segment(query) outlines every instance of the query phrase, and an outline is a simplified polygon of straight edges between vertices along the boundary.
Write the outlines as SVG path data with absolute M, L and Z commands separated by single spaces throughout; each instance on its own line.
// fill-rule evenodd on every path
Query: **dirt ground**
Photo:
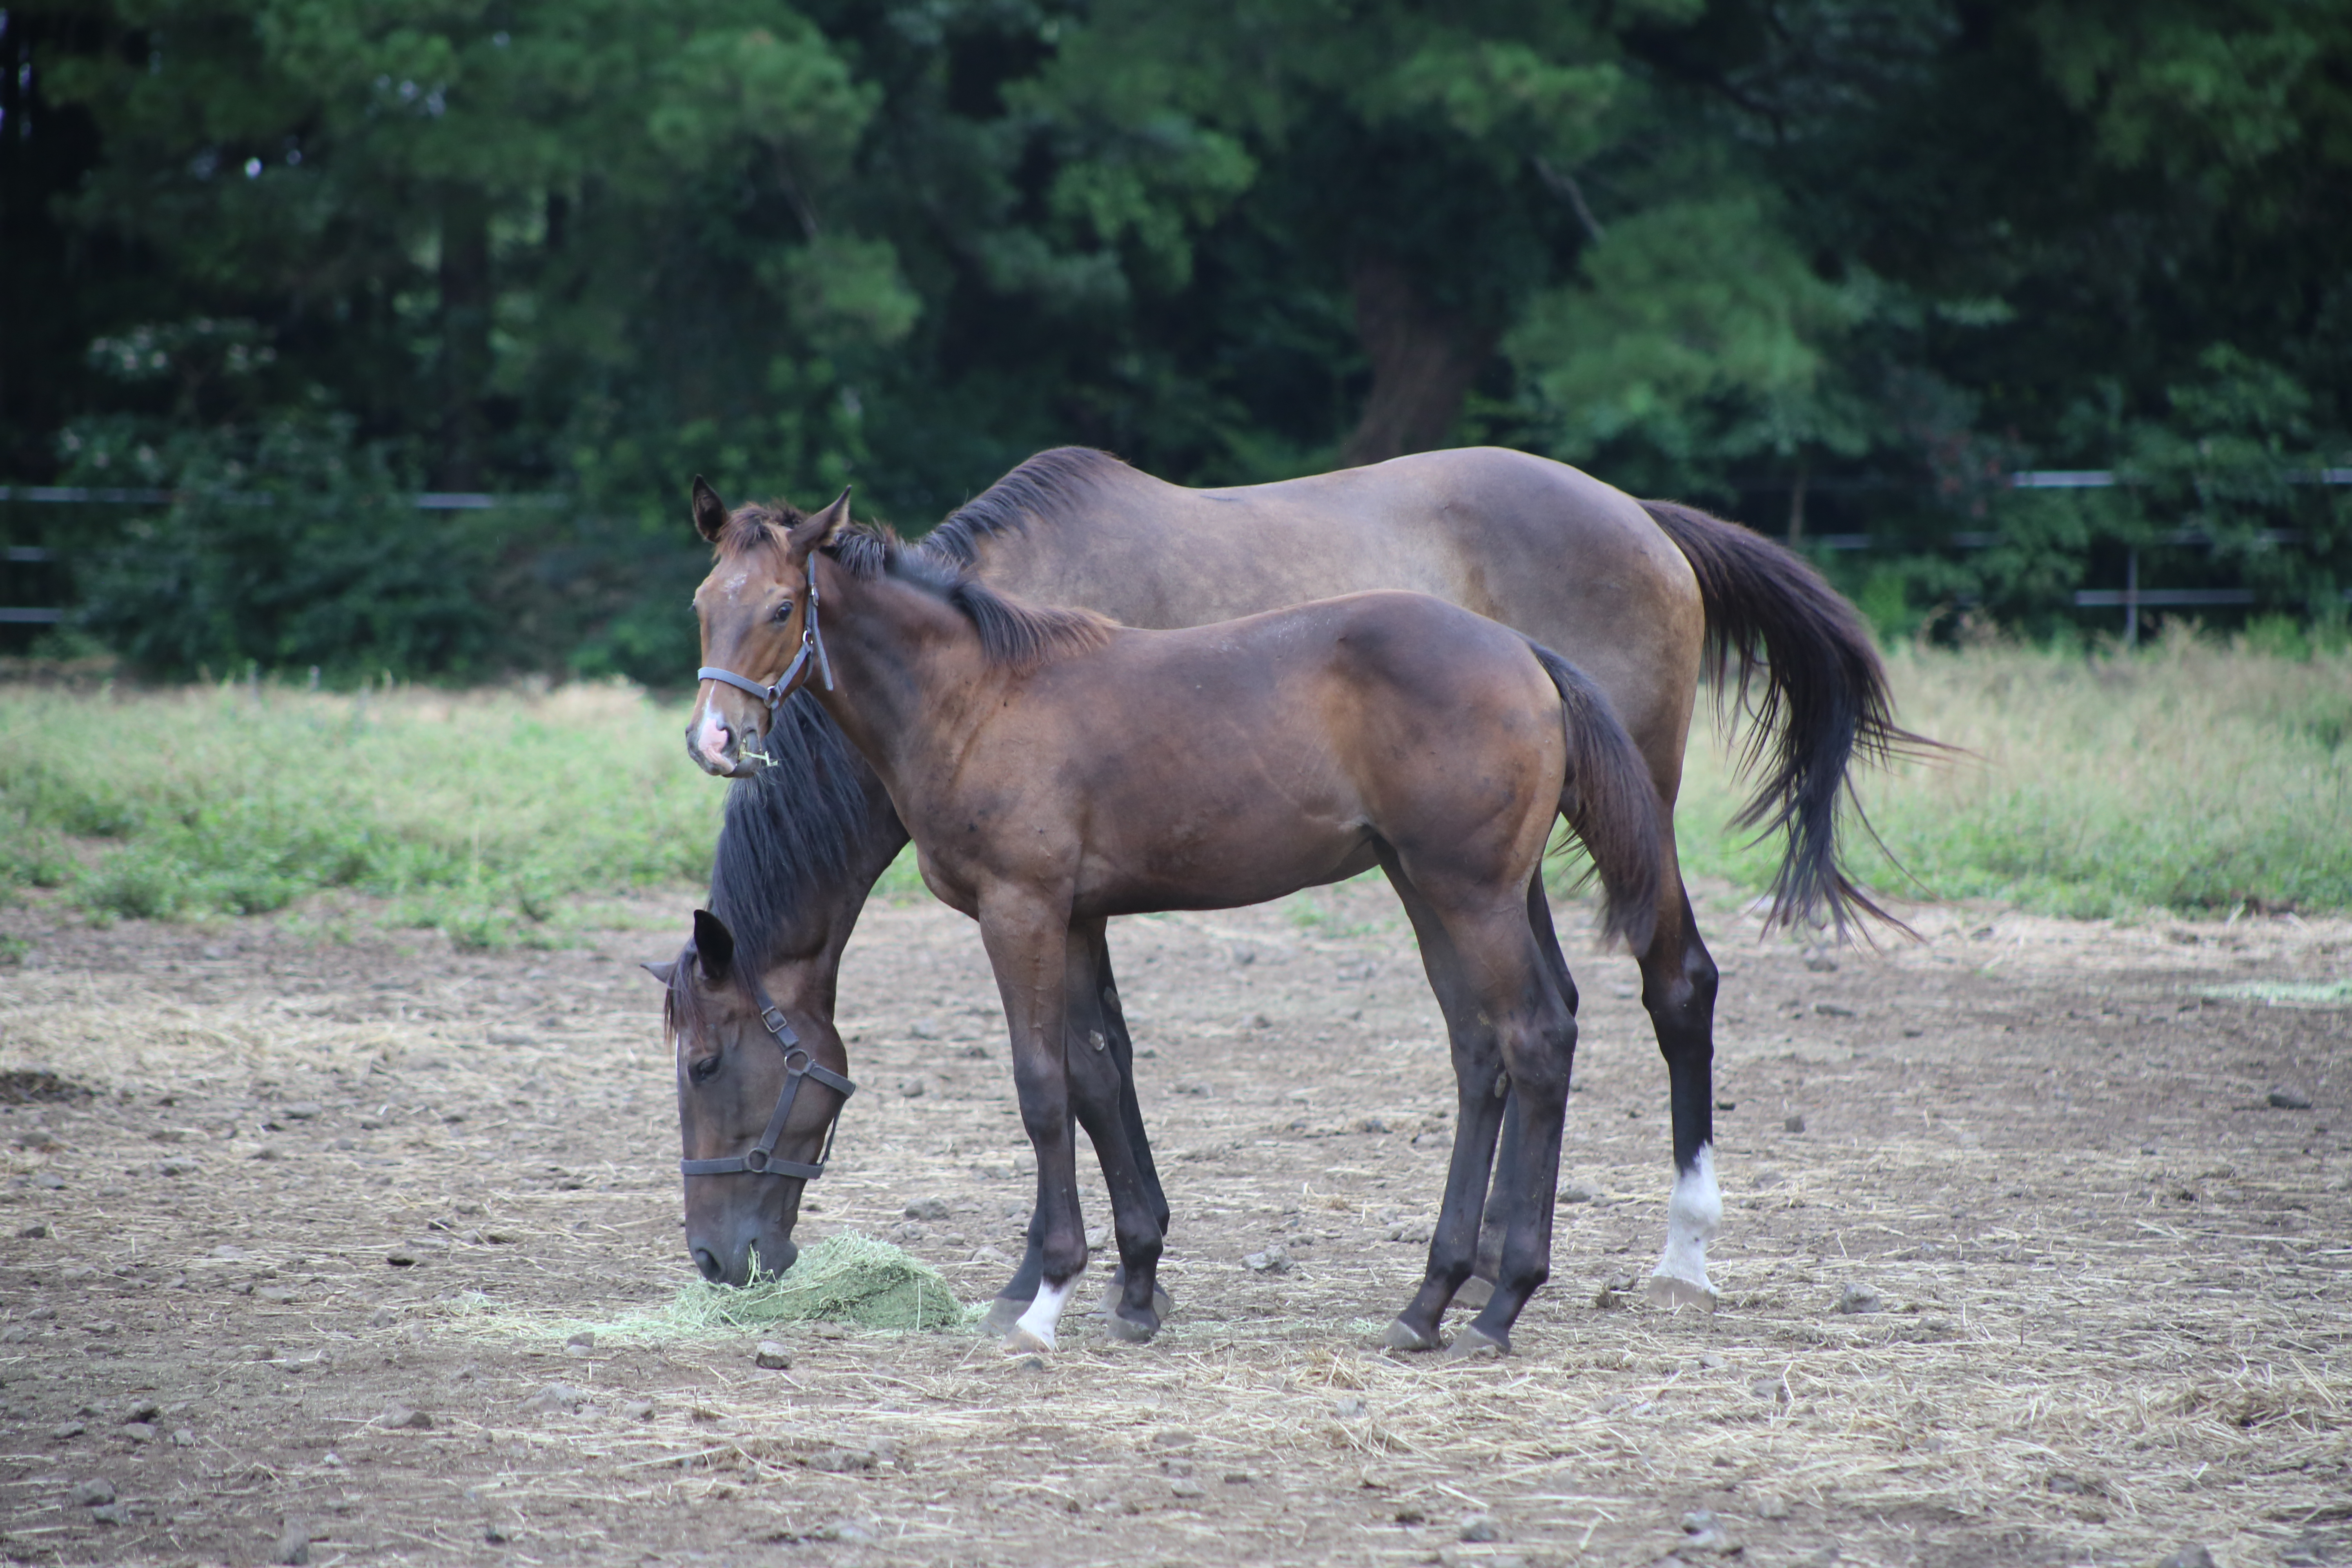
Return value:
M 1504 1363 L 1442 1370 L 1365 1348 L 1410 1291 L 1440 1188 L 1451 1086 L 1434 1012 L 1387 889 L 1374 881 L 1229 915 L 1127 921 L 1113 932 L 1146 1109 L 1173 1205 L 1171 1327 L 1150 1347 L 1117 1346 L 1074 1314 L 1053 1358 L 1028 1365 L 967 1334 L 785 1330 L 793 1364 L 761 1371 L 751 1334 L 650 1335 L 641 1326 L 684 1282 L 671 1080 L 644 960 L 675 951 L 689 895 L 619 904 L 585 952 L 457 954 L 424 933 L 329 943 L 267 921 L 89 930 L 37 904 L 0 912 L 30 952 L 0 983 L 0 1552 L 23 1562 L 1296 1563 L 2145 1563 L 2200 1545 L 2221 1565 L 2352 1563 L 2352 1007 L 2208 994 L 2242 983 L 2325 983 L 2352 973 L 2352 921 L 2067 924 L 1956 910 L 1922 915 L 1923 943 L 1830 958 L 1775 941 L 1725 907 L 1705 919 L 1726 974 L 1718 1035 L 1722 1310 L 1711 1318 L 1643 1304 L 1670 1178 L 1664 1076 L 1626 959 L 1570 952 L 1586 998 L 1554 1269 Z M 971 929 L 933 905 L 871 910 L 842 987 L 858 1095 L 803 1236 L 853 1226 L 901 1242 L 978 1300 L 1002 1282 L 1031 1194 L 992 986 Z

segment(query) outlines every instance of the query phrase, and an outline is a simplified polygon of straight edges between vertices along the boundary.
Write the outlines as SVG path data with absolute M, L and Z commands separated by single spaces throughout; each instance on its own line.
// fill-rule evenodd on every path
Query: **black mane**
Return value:
M 962 613 L 973 625 L 988 661 L 1018 668 L 1033 668 L 1056 653 L 1101 646 L 1110 623 L 1090 611 L 1023 605 L 1003 598 L 977 579 L 969 565 L 939 550 L 926 548 L 930 541 L 910 546 L 886 530 L 871 525 L 852 523 L 824 551 L 851 576 L 868 581 L 885 577 L 917 586 Z
M 928 554 L 967 570 L 976 565 L 978 542 L 995 534 L 1019 531 L 1034 519 L 1057 517 L 1085 502 L 1099 481 L 1128 468 L 1118 457 L 1090 447 L 1063 447 L 1038 453 L 1014 468 L 986 490 L 960 508 L 921 540 L 919 548 Z
M 872 827 L 863 780 L 867 765 L 804 689 L 789 699 L 765 747 L 772 765 L 730 785 L 714 858 L 709 908 L 730 929 L 742 956 L 763 967 L 793 944 L 812 887 L 836 887 L 853 873 Z
M 871 858 L 865 851 L 877 826 L 866 803 L 867 765 L 806 691 L 791 698 L 766 748 L 774 763 L 730 787 L 714 854 L 709 905 L 736 940 L 736 962 L 761 970 L 807 943 L 799 928 L 816 889 L 835 889 Z M 1061 647 L 1100 640 L 1104 622 L 1082 612 L 1029 608 L 1004 600 L 973 577 L 980 541 L 1074 510 L 1087 500 L 1097 478 L 1125 467 L 1115 458 L 1088 448 L 1063 447 L 1033 456 L 911 545 L 878 530 L 854 525 L 831 548 L 836 561 L 855 575 L 890 574 L 925 586 L 970 617 L 992 662 L 1032 665 Z M 784 504 L 738 508 L 719 542 L 722 553 L 782 544 L 782 533 L 806 515 Z

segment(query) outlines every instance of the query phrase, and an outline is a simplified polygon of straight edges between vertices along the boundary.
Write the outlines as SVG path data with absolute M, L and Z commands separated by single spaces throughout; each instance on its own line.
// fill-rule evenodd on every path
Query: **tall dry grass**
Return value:
M 2352 905 L 2352 654 L 2335 652 L 2291 660 L 2179 630 L 2135 655 L 1992 646 L 1953 651 L 1898 647 L 1888 660 L 1904 724 L 1964 752 L 1860 774 L 1860 800 L 1887 854 L 1851 829 L 1854 863 L 1872 885 L 1900 894 L 1995 899 L 2041 912 L 2090 918 L 2155 909 L 2225 911 L 2234 907 L 2339 909 Z M 1696 734 L 1677 824 L 1686 867 L 1759 889 L 1768 881 L 1777 846 L 1752 847 L 1725 826 L 1743 797 L 1721 736 Z
M 0 886 L 52 886 L 92 914 L 163 918 L 281 910 L 321 888 L 380 894 L 394 922 L 440 927 L 478 946 L 561 938 L 567 903 L 588 892 L 706 877 L 724 791 L 679 755 L 677 709 L 621 684 L 455 693 L 418 689 L 341 695 L 236 684 L 133 695 L 0 688 Z M 1861 799 L 1895 863 L 1852 832 L 1856 868 L 1889 891 L 2002 900 L 2036 911 L 2090 917 L 2152 909 L 2352 908 L 2352 653 L 2283 658 L 2179 633 L 2132 657 L 1990 647 L 1955 652 L 1898 648 L 1889 661 L 1905 723 L 1965 751 L 1862 776 Z M 1727 826 L 1742 797 L 1722 737 L 1697 733 L 1678 818 L 1686 868 L 1760 891 L 1779 848 L 1750 844 Z M 884 893 L 910 896 L 920 882 L 907 865 L 885 878 Z

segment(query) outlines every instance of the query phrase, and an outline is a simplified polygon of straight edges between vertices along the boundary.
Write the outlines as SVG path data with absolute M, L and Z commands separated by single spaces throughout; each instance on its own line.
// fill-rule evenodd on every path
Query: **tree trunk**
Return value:
M 1497 334 L 1458 313 L 1439 309 L 1428 301 L 1402 266 L 1375 254 L 1360 259 L 1351 271 L 1359 334 L 1372 369 L 1371 384 L 1360 422 L 1342 450 L 1342 466 L 1359 466 L 1442 445 L 1459 415 L 1465 396 L 1495 349 Z
M 485 437 L 483 405 L 489 375 L 492 289 L 488 200 L 480 191 L 454 184 L 444 191 L 439 271 L 443 416 L 440 464 L 436 482 L 449 490 L 477 490 L 482 483 Z

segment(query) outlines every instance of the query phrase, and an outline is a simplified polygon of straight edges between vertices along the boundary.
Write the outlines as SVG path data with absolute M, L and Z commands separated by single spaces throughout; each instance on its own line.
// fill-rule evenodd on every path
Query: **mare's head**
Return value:
M 722 669 L 754 686 L 770 686 L 784 677 L 803 646 L 809 584 L 809 557 L 849 521 L 848 490 L 818 513 L 807 516 L 790 507 L 747 506 L 731 512 L 699 476 L 693 485 L 693 520 L 698 534 L 714 547 L 714 567 L 694 595 L 704 667 Z M 687 733 L 690 755 L 708 772 L 722 777 L 746 777 L 766 763 L 765 742 L 776 704 L 729 682 L 701 679 Z M 813 659 L 801 665 L 789 686 L 798 686 L 814 671 Z
M 707 910 L 696 911 L 694 935 L 674 963 L 645 966 L 666 984 L 665 1032 L 673 1047 L 685 1159 L 726 1161 L 744 1154 L 761 1139 L 786 1083 L 789 1051 L 763 1023 L 748 966 L 736 963 L 735 943 L 727 925 Z M 806 1182 L 802 1177 L 746 1172 L 684 1176 L 687 1246 L 706 1279 L 740 1286 L 751 1279 L 754 1252 L 762 1273 L 781 1273 L 793 1265 L 798 1250 L 792 1238 Z M 845 1096 L 814 1079 L 803 1079 L 772 1152 L 776 1162 L 820 1163 Z M 828 1018 L 811 1015 L 787 997 L 779 1008 L 815 1064 L 845 1075 L 846 1054 Z

